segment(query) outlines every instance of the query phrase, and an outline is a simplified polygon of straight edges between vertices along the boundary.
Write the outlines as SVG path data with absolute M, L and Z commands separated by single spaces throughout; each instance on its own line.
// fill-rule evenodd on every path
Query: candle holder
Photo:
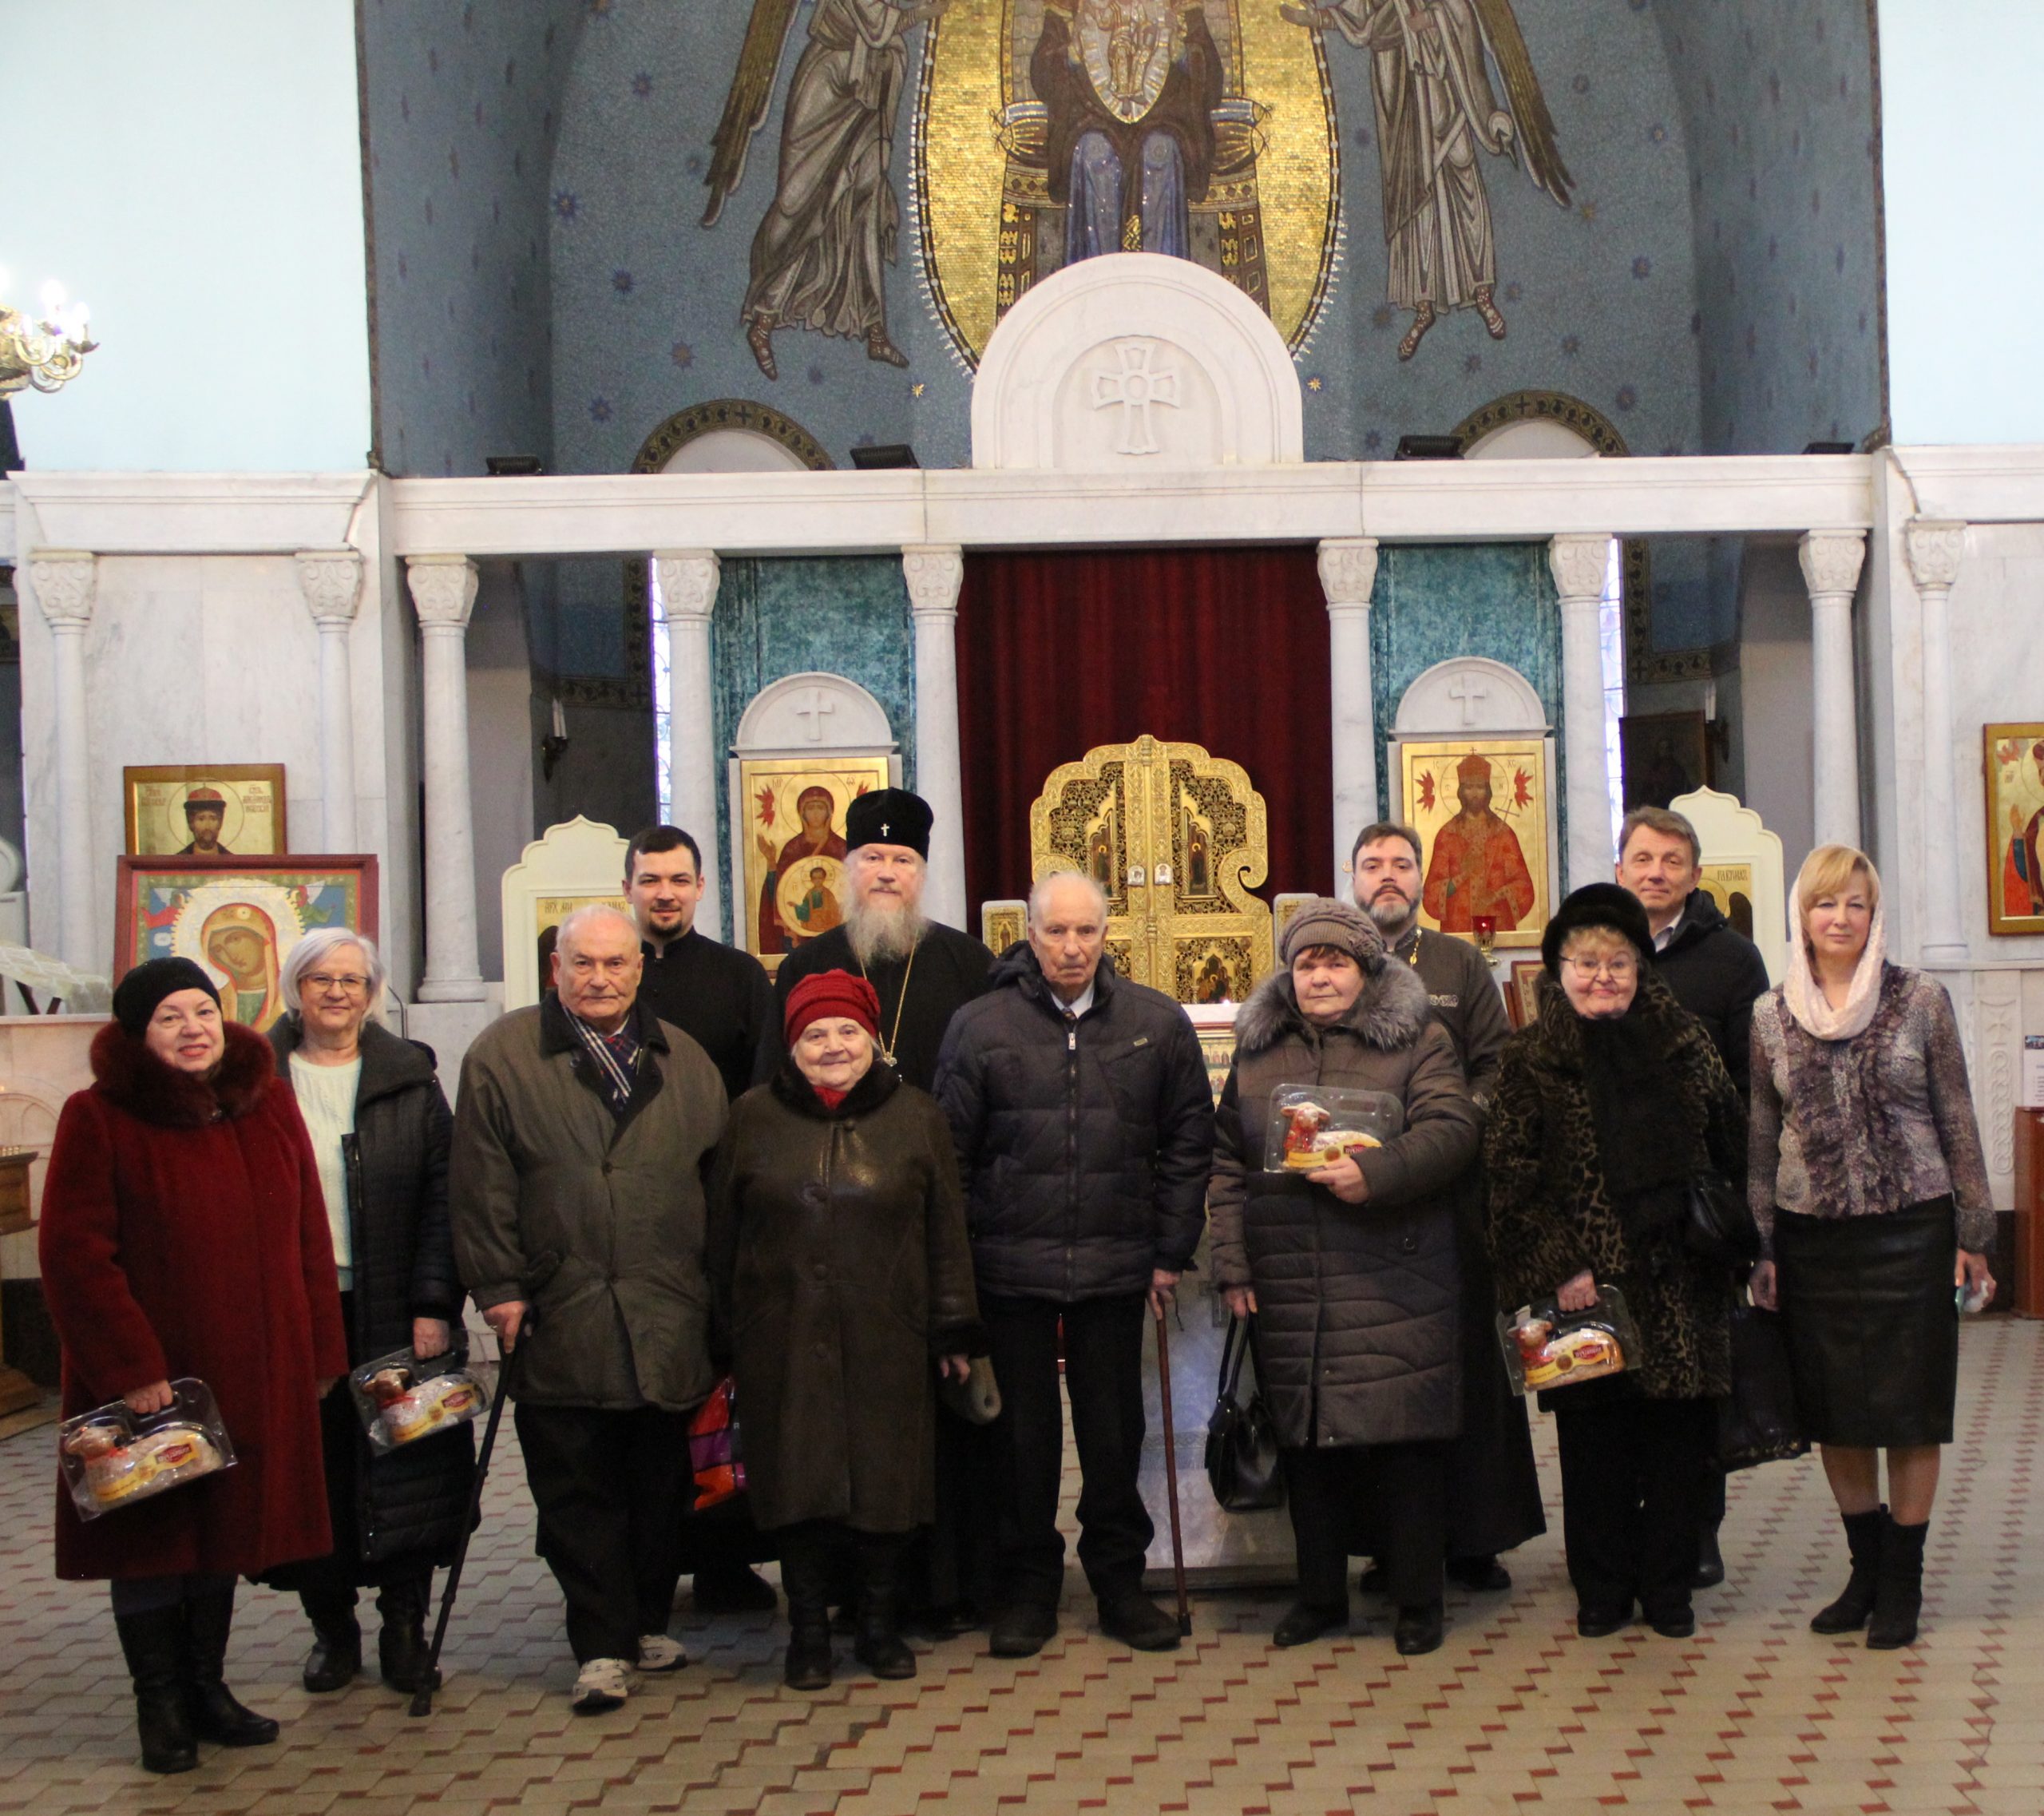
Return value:
M 38 323 L 0 303 L 0 399 L 30 388 L 53 393 L 80 373 L 85 356 L 97 347 L 88 334 L 89 314 L 85 304 L 68 303 L 60 286 L 46 285 L 43 295 L 44 316 Z
M 1496 928 L 1496 916 L 1482 914 L 1472 916 L 1472 925 L 1478 949 L 1487 963 L 1494 961 Z

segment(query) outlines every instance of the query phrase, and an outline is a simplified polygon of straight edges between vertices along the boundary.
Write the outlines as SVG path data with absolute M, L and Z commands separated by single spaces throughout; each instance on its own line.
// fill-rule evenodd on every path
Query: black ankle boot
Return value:
M 1834 1635 L 1857 1631 L 1865 1625 L 1873 1609 L 1884 1552 L 1884 1531 L 1888 1521 L 1885 1508 L 1842 1517 L 1852 1560 L 1848 1583 L 1841 1595 L 1810 1620 L 1810 1629 L 1820 1634 Z
M 378 1637 L 379 1671 L 383 1683 L 395 1691 L 409 1695 L 422 1688 L 429 1667 L 430 1647 L 425 1631 L 426 1617 L 430 1606 L 431 1578 L 430 1575 L 387 1585 L 378 1592 L 377 1604 L 382 1620 Z M 440 1687 L 440 1673 L 434 1668 L 430 1688 Z
M 196 1741 L 183 1696 L 184 1628 L 181 1607 L 173 1604 L 141 1614 L 116 1616 L 117 1630 L 133 1683 L 142 1764 L 148 1771 L 166 1774 L 192 1770 L 197 1764 Z
M 899 1630 L 901 1540 L 893 1536 L 860 1534 L 857 1544 L 862 1579 L 858 1632 L 854 1644 L 854 1656 L 879 1679 L 896 1680 L 914 1677 L 917 1667 L 914 1652 L 901 1639 Z
M 271 1744 L 279 1737 L 279 1723 L 250 1711 L 235 1698 L 224 1682 L 224 1664 L 232 1621 L 234 1589 L 231 1587 L 188 1600 L 183 1604 L 184 1651 L 184 1693 L 192 1730 L 196 1736 L 233 1748 Z
M 1905 1526 L 1888 1517 L 1883 1534 L 1879 1578 L 1865 1644 L 1868 1650 L 1895 1650 L 1914 1643 L 1921 1610 L 1923 1558 L 1928 1522 Z
M 355 1614 L 356 1596 L 352 1591 L 301 1591 L 300 1601 L 314 1630 L 315 1641 L 303 1667 L 302 1679 L 307 1691 L 317 1694 L 334 1692 L 343 1687 L 358 1674 L 361 1661 L 361 1631 Z
M 782 1561 L 782 1587 L 789 1604 L 790 1638 L 784 1659 L 784 1683 L 793 1690 L 814 1691 L 827 1688 L 831 1682 L 833 1661 L 828 1603 L 829 1576 L 822 1548 L 790 1538 L 784 1541 Z

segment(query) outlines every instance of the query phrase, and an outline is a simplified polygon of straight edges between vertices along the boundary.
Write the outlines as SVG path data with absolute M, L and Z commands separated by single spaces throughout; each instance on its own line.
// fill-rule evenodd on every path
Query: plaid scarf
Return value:
M 632 1097 L 644 1047 L 636 1025 L 636 1017 L 629 1015 L 616 1033 L 604 1034 L 571 1012 L 567 1017 L 596 1065 L 598 1081 L 615 1116 L 623 1116 Z

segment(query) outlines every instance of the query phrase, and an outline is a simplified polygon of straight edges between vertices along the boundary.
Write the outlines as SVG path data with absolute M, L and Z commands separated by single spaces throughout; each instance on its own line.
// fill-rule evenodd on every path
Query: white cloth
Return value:
M 340 1288 L 347 1291 L 352 1286 L 352 1257 L 343 1141 L 353 1132 L 361 1069 L 360 1057 L 344 1065 L 317 1065 L 295 1051 L 291 1057 L 291 1083 L 313 1145 L 325 1202 Z
M 1829 1041 L 1850 1040 L 1868 1028 L 1879 1005 L 1885 946 L 1884 906 L 1876 906 L 1872 919 L 1868 941 L 1857 966 L 1844 1006 L 1833 1009 L 1816 978 L 1810 960 L 1806 935 L 1800 932 L 1792 940 L 1789 975 L 1784 985 L 1784 1001 L 1796 1021 L 1815 1039 Z

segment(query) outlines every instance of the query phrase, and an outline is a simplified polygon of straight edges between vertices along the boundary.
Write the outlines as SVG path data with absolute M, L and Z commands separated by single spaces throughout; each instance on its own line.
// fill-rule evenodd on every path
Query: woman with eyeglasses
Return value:
M 1689 1181 L 1713 1175 L 1742 1189 L 1746 1171 L 1746 1112 L 1703 1024 L 1680 1007 L 1652 967 L 1652 936 L 1641 904 L 1615 884 L 1579 889 L 1562 904 L 1545 930 L 1536 1018 L 1507 1045 L 1485 1134 L 1489 1235 L 1502 1310 L 1553 1296 L 1564 1311 L 1588 1309 L 1602 1284 L 1619 1288 L 1638 1328 L 1638 1350 L 1626 1372 L 1544 1391 L 1540 1404 L 1555 1415 L 1563 1478 L 1565 1549 L 1583 1637 L 1604 1637 L 1630 1624 L 1636 1602 L 1657 1633 L 1684 1638 L 1695 1631 L 1691 1600 L 1707 1465 L 1716 1445 L 1718 1400 L 1730 1390 L 1729 1278 L 1693 1255 L 1686 1243 Z
M 463 1299 L 452 1251 L 446 1181 L 453 1121 L 430 1049 L 390 1033 L 370 1017 L 386 978 L 373 942 L 346 926 L 314 930 L 289 950 L 279 979 L 288 1010 L 269 1030 L 278 1071 L 296 1099 L 313 1143 L 338 1273 L 350 1366 L 402 1349 L 425 1359 L 448 1351 Z M 473 1446 L 465 1424 L 373 1457 L 350 1392 L 342 1390 L 323 1402 L 322 1441 L 334 1547 L 330 1555 L 267 1573 L 265 1582 L 298 1593 L 315 1632 L 302 1675 L 307 1691 L 337 1691 L 361 1669 L 361 1633 L 355 1614 L 358 1588 L 375 1588 L 381 1622 L 378 1658 L 383 1683 L 400 1692 L 417 1689 L 429 1652 L 423 1630 L 434 1565 L 450 1556 L 466 1509 Z
M 1868 1649 L 1897 1649 L 1915 1640 L 1921 1603 L 1923 1549 L 1945 1444 L 1953 1437 L 1959 1342 L 1958 1299 L 1979 1310 L 1995 1290 L 1984 1251 L 1994 1233 L 1994 1206 L 1952 1002 L 1935 978 L 1888 962 L 1879 878 L 1863 851 L 1832 844 L 1812 852 L 1795 884 L 1798 929 L 1786 981 L 1755 1005 L 1750 1197 L 1765 1257 L 1753 1271 L 1754 1301 L 1784 1312 L 1798 1405 L 1843 1519 L 1852 1564 L 1846 1590 L 1810 1620 L 1813 1632 L 1833 1636 L 1866 1628 Z M 1881 1451 L 1888 1455 L 1888 1503 L 1880 1500 Z

